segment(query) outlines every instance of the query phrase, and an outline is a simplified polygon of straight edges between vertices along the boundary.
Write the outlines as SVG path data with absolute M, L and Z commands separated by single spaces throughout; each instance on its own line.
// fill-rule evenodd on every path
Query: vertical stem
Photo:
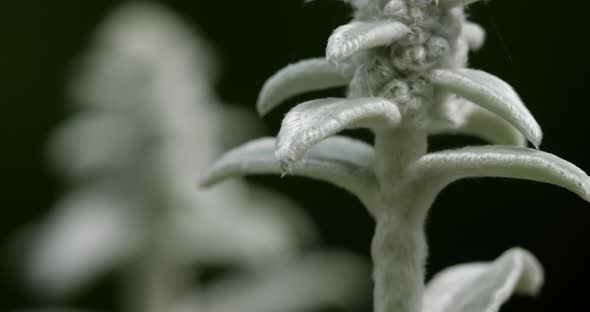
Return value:
M 426 242 L 422 224 L 417 224 L 412 220 L 408 220 L 393 213 L 384 213 L 378 217 L 374 236 L 371 247 L 374 269 L 373 273 L 374 287 L 374 312 L 421 312 L 422 298 L 424 290 L 424 264 L 427 253 Z
M 379 207 L 376 207 L 376 228 L 371 247 L 374 269 L 373 275 L 374 285 L 374 300 L 375 312 L 421 312 L 424 287 L 424 267 L 427 251 L 424 229 L 425 212 L 431 203 L 430 197 L 417 186 L 412 184 L 413 177 L 409 175 L 408 168 L 413 162 L 426 153 L 427 147 L 427 135 L 422 131 L 411 129 L 388 129 L 377 132 L 375 140 L 376 158 L 376 169 L 380 187 Z
M 135 312 L 154 312 L 163 311 L 170 308 L 169 303 L 171 295 L 172 284 L 170 273 L 166 264 L 159 254 L 153 250 L 147 250 L 144 254 L 136 259 L 136 262 L 130 265 L 125 296 L 127 306 L 125 310 Z
M 400 185 L 411 178 L 407 176 L 409 166 L 415 161 L 427 152 L 427 136 L 426 131 L 406 128 L 397 128 L 393 129 L 383 129 L 375 133 L 376 172 L 378 178 L 383 192 L 391 192 L 396 189 L 400 189 Z
M 160 195 L 152 200 L 156 205 L 145 207 L 148 221 L 143 225 L 151 230 L 146 232 L 146 244 L 143 249 L 129 266 L 125 297 L 127 311 L 136 312 L 150 312 L 173 311 L 173 305 L 184 282 L 183 272 L 176 259 L 167 246 L 170 242 L 168 234 L 171 230 L 170 211 L 160 207 L 167 207 L 161 202 L 165 195 Z

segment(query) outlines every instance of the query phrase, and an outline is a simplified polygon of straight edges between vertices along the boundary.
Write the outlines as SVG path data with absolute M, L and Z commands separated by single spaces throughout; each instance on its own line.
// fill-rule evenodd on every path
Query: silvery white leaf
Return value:
M 86 191 L 72 195 L 62 202 L 57 211 L 41 228 L 34 239 L 29 257 L 28 270 L 28 278 L 31 284 L 48 294 L 57 297 L 65 297 L 85 286 L 97 276 L 126 260 L 136 250 L 140 243 L 138 229 L 129 212 L 128 204 L 113 196 Z
M 456 7 L 465 6 L 483 0 L 438 0 L 439 4 L 439 6 L 445 9 L 451 9 Z
M 496 114 L 507 121 L 524 134 L 530 142 L 537 147 L 540 145 L 542 138 L 542 132 L 539 125 L 515 92 L 507 83 L 492 75 L 481 71 L 469 69 L 457 69 L 453 70 L 434 70 L 431 77 L 433 83 L 442 89 L 456 94 Z
M 351 81 L 353 73 L 350 69 L 345 68 L 340 65 L 329 63 L 325 58 L 314 58 L 297 62 L 286 67 L 280 70 L 268 79 L 263 86 L 257 102 L 257 109 L 260 115 L 264 115 L 276 107 L 283 101 L 291 97 L 302 93 L 320 90 L 347 85 Z
M 323 307 L 348 307 L 359 303 L 368 296 L 370 282 L 368 269 L 365 263 L 357 257 L 350 254 L 339 252 L 324 252 L 310 255 L 291 263 L 286 263 L 282 268 L 267 272 L 262 278 L 254 279 L 247 278 L 230 280 L 225 281 L 213 288 L 205 299 L 209 304 L 206 311 L 213 312 L 230 312 L 239 311 L 244 312 L 307 311 Z
M 506 302 L 513 293 L 525 295 L 535 295 L 543 284 L 544 276 L 543 268 L 537 259 L 527 251 L 519 248 L 514 248 L 509 250 L 493 262 L 485 263 L 471 263 L 450 267 L 439 273 L 428 283 L 424 296 L 424 305 L 423 312 L 497 312 L 502 304 Z
M 478 137 L 494 144 L 519 146 L 520 147 L 526 147 L 526 138 L 515 128 L 503 119 L 479 106 L 462 99 L 453 99 L 444 103 L 447 116 L 450 120 L 450 122 L 432 126 L 429 132 L 432 134 L 460 134 Z
M 461 35 L 467 43 L 471 50 L 479 50 L 483 45 L 485 41 L 486 35 L 486 31 L 478 24 L 471 22 L 464 22 L 462 31 Z
M 415 163 L 413 169 L 417 175 L 429 180 L 440 178 L 448 182 L 463 178 L 476 177 L 498 177 L 524 179 L 548 183 L 563 187 L 577 194 L 586 200 L 590 202 L 590 179 L 585 172 L 574 165 L 552 154 L 533 149 L 501 146 L 479 146 L 438 152 L 425 155 Z
M 371 146 L 363 142 L 343 137 L 336 136 L 327 139 L 313 147 L 301 160 L 292 167 L 291 174 L 304 176 L 332 183 L 358 195 L 370 193 L 375 180 L 372 168 L 374 153 Z M 263 138 L 248 143 L 230 151 L 223 156 L 206 171 L 201 181 L 201 186 L 211 186 L 233 176 L 252 174 L 283 174 L 279 161 L 274 156 L 276 140 L 272 138 Z
M 396 104 L 384 98 L 359 98 L 353 99 L 328 98 L 309 101 L 298 105 L 289 112 L 283 120 L 280 131 L 277 137 L 277 143 L 275 155 L 280 162 L 283 169 L 287 171 L 315 144 L 343 130 L 362 126 L 373 127 L 398 125 L 401 120 L 401 114 Z
M 326 50 L 326 58 L 330 61 L 339 62 L 349 57 L 358 51 L 372 48 L 380 46 L 386 46 L 408 34 L 410 30 L 407 26 L 399 22 L 388 20 L 389 21 L 367 22 L 354 22 L 338 27 L 329 38 Z

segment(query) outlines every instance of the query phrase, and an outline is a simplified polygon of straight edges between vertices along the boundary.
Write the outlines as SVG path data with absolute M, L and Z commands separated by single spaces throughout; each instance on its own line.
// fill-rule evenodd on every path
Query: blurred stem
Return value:
M 172 294 L 173 283 L 166 260 L 162 258 L 155 248 L 149 248 L 129 266 L 126 284 L 126 292 L 124 297 L 126 301 L 126 311 L 135 312 L 155 312 L 166 311 Z
M 125 311 L 134 312 L 152 312 L 173 311 L 173 306 L 185 279 L 182 275 L 182 271 L 174 257 L 170 253 L 167 247 L 169 242 L 167 239 L 169 230 L 167 214 L 165 209 L 160 210 L 154 209 L 152 218 L 150 223 L 146 223 L 145 227 L 148 234 L 147 244 L 144 249 L 133 262 L 129 264 L 127 279 L 125 284 L 126 288 L 124 300 L 126 304 Z

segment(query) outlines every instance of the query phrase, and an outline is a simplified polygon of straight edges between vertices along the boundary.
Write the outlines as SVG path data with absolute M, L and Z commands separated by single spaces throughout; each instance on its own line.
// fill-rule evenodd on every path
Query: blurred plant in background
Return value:
M 155 4 L 133 3 L 120 8 L 102 25 L 95 43 L 71 85 L 78 112 L 51 138 L 51 158 L 62 175 L 66 176 L 71 191 L 48 218 L 26 231 L 30 249 L 26 263 L 26 279 L 35 293 L 61 305 L 107 273 L 122 274 L 120 310 L 131 312 L 234 312 L 314 311 L 327 307 L 348 310 L 363 301 L 369 287 L 367 267 L 357 257 L 342 251 L 309 251 L 317 239 L 314 227 L 293 203 L 271 192 L 235 181 L 203 193 L 195 190 L 196 175 L 223 151 L 261 133 L 249 114 L 221 104 L 211 88 L 217 77 L 215 55 L 178 17 Z M 528 138 L 537 148 L 543 136 L 539 126 L 510 86 L 490 74 L 465 68 L 469 51 L 481 48 L 486 32 L 479 26 L 466 20 L 462 7 L 478 0 L 345 0 L 355 9 L 354 21 L 337 29 L 328 41 L 327 58 L 306 59 L 281 70 L 264 85 L 258 104 L 259 113 L 266 113 L 287 99 L 301 93 L 349 85 L 347 98 L 315 100 L 301 104 L 287 114 L 277 139 L 267 137 L 231 151 L 206 173 L 203 185 L 214 184 L 230 176 L 246 173 L 296 174 L 329 181 L 358 195 L 378 224 L 371 252 L 375 263 L 375 312 L 495 312 L 514 293 L 535 296 L 544 282 L 544 272 L 538 260 L 526 250 L 513 247 L 494 261 L 451 266 L 424 283 L 426 245 L 423 230 L 425 215 L 440 189 L 457 179 L 476 175 L 524 178 L 563 186 L 589 199 L 588 177 L 582 170 L 550 154 L 524 148 Z M 447 133 L 472 135 L 506 147 L 492 146 L 428 153 L 426 136 Z M 375 132 L 375 146 L 343 137 L 330 137 L 338 131 L 366 126 Z M 209 280 L 214 268 L 224 268 L 223 276 Z M 40 309 L 44 311 L 72 311 L 72 309 Z
M 125 273 L 124 310 L 140 312 L 187 311 L 244 312 L 301 311 L 328 306 L 346 307 L 363 300 L 368 281 L 364 263 L 352 255 L 342 252 L 304 252 L 316 238 L 313 227 L 291 202 L 272 193 L 236 182 L 211 191 L 199 192 L 195 189 L 196 174 L 223 150 L 258 132 L 247 114 L 221 106 L 211 90 L 216 71 L 212 52 L 173 14 L 153 4 L 133 3 L 118 9 L 103 25 L 92 50 L 82 65 L 73 87 L 78 112 L 58 130 L 51 143 L 51 155 L 59 170 L 67 176 L 72 192 L 63 199 L 54 212 L 33 231 L 26 278 L 38 293 L 54 298 L 66 298 L 87 287 L 99 276 L 116 268 Z M 237 268 L 218 280 L 201 286 L 193 276 L 207 270 L 208 265 L 222 265 Z

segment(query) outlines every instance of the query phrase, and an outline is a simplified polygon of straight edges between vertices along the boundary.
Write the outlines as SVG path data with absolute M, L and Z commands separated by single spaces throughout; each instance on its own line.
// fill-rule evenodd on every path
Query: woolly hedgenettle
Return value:
M 481 27 L 466 20 L 462 8 L 478 0 L 349 0 L 356 13 L 353 21 L 336 29 L 327 42 L 326 59 L 311 59 L 292 64 L 276 73 L 263 86 L 257 105 L 258 111 L 264 115 L 291 96 L 331 87 L 348 85 L 348 97 L 320 99 L 299 104 L 286 115 L 277 138 L 260 139 L 228 152 L 205 173 L 202 185 L 209 186 L 235 175 L 273 173 L 301 175 L 333 183 L 357 195 L 377 221 L 372 246 L 372 256 L 374 264 L 374 304 L 376 312 L 411 312 L 434 311 L 424 304 L 424 265 L 427 254 L 424 224 L 429 208 L 439 192 L 450 183 L 461 178 L 486 176 L 525 179 L 555 184 L 571 190 L 586 200 L 590 200 L 590 180 L 584 171 L 557 156 L 526 147 L 526 139 L 538 148 L 542 139 L 542 130 L 515 91 L 504 81 L 486 72 L 466 68 L 469 50 L 475 50 L 483 44 L 485 33 Z M 427 137 L 441 133 L 458 133 L 476 136 L 498 144 L 427 153 Z M 493 276 L 482 281 L 491 284 L 473 292 L 473 302 L 463 302 L 456 311 L 496 311 L 507 296 L 506 289 L 493 288 Z M 375 135 L 373 146 L 352 139 L 334 135 L 342 130 L 361 127 L 369 128 Z M 530 294 L 541 284 L 540 278 L 528 288 Z M 486 301 L 486 296 L 496 299 Z
M 291 202 L 276 194 L 236 182 L 210 192 L 196 192 L 193 186 L 196 172 L 214 158 L 229 142 L 241 138 L 232 133 L 231 139 L 223 126 L 230 119 L 246 136 L 252 127 L 246 113 L 239 111 L 228 112 L 214 95 L 211 78 L 216 71 L 207 46 L 179 17 L 165 8 L 152 3 L 130 3 L 117 8 L 100 27 L 93 47 L 85 58 L 74 88 L 79 112 L 60 127 L 53 139 L 52 151 L 61 173 L 66 173 L 73 188 L 52 214 L 35 229 L 26 265 L 26 277 L 29 284 L 46 296 L 62 299 L 77 293 L 107 272 L 123 272 L 124 310 L 130 312 L 182 312 L 189 311 L 234 312 L 308 311 L 326 306 L 354 305 L 364 299 L 363 289 L 368 281 L 364 262 L 347 252 L 318 250 L 306 253 L 301 248 L 314 239 L 314 230 L 309 221 Z M 188 276 L 205 273 L 209 264 L 238 269 L 206 283 L 194 281 Z

